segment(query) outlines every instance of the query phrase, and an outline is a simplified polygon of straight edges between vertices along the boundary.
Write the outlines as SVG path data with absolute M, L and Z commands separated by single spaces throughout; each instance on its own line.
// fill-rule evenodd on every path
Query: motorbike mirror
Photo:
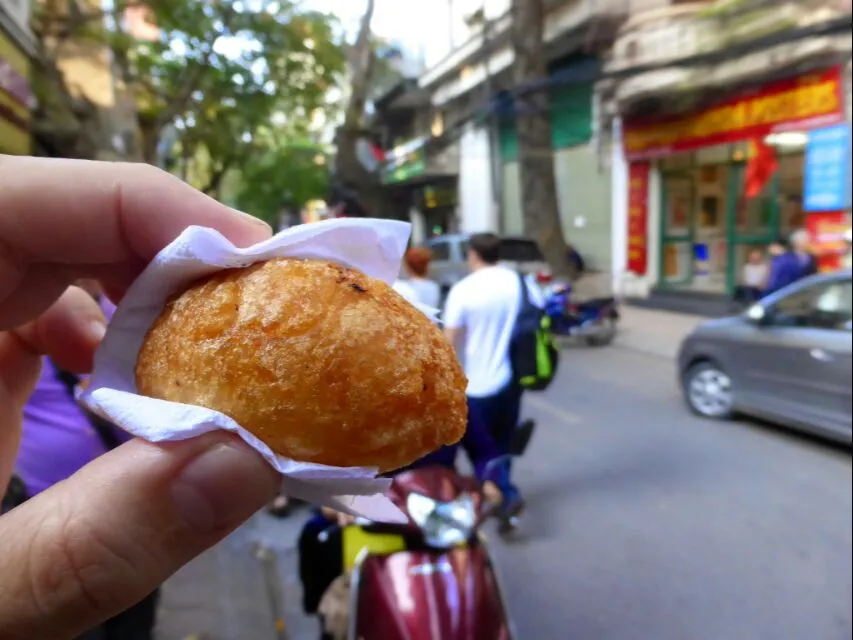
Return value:
M 536 426 L 534 420 L 526 420 L 517 426 L 510 443 L 509 454 L 515 457 L 521 457 L 526 451 L 532 438 L 532 436 Z

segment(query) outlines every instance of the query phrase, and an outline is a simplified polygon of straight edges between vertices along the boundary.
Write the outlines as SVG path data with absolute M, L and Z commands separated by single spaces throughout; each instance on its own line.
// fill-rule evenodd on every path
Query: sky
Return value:
M 449 43 L 448 26 L 449 21 L 447 0 L 376 0 L 376 7 L 372 25 L 374 33 L 380 37 L 401 41 L 409 51 L 415 53 L 423 51 L 428 59 L 434 61 L 447 49 Z M 356 31 L 366 6 L 366 0 L 306 0 L 306 4 L 318 10 L 336 15 L 348 31 L 352 33 Z

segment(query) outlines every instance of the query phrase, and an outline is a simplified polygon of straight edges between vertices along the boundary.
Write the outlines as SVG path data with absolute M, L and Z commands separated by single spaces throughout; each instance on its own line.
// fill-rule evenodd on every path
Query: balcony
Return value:
M 479 28 L 469 40 L 454 50 L 443 60 L 423 74 L 419 80 L 420 88 L 431 90 L 433 105 L 440 106 L 455 100 L 483 83 L 489 77 L 494 77 L 511 68 L 514 61 L 514 53 L 510 40 L 511 16 L 507 13 Z M 565 46 L 575 51 L 590 43 L 591 39 L 606 41 L 613 26 L 621 23 L 626 16 L 627 8 L 624 0 L 549 0 L 543 38 L 551 56 L 566 55 Z
M 688 92 L 738 84 L 760 75 L 768 76 L 792 67 L 830 61 L 850 50 L 849 36 L 823 36 L 788 42 L 782 42 L 767 49 L 711 64 L 677 66 L 678 61 L 722 52 L 731 47 L 787 30 L 822 24 L 849 13 L 849 0 L 805 0 L 774 3 L 767 0 L 717 0 L 667 6 L 633 15 L 622 27 L 605 68 L 606 73 L 617 74 L 617 79 L 604 89 L 624 111 L 634 103 L 667 94 Z M 653 69 L 635 74 L 630 70 L 644 67 Z

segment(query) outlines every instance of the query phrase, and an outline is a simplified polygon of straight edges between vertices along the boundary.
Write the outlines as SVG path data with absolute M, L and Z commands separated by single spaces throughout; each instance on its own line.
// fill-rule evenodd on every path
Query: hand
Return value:
M 487 503 L 493 506 L 498 506 L 502 504 L 503 500 L 503 495 L 501 491 L 495 483 L 491 481 L 486 481 L 483 485 L 483 495 Z
M 139 601 L 185 563 L 224 537 L 276 495 L 281 479 L 267 463 L 235 438 L 220 433 L 160 446 L 136 439 L 99 458 L 71 478 L 47 490 L 0 519 L 0 639 L 72 638 Z M 0 157 L 0 492 L 7 487 L 21 433 L 21 411 L 38 378 L 41 354 L 49 354 L 61 368 L 82 373 L 91 369 L 93 352 L 105 332 L 104 319 L 92 297 L 68 284 L 80 278 L 97 278 L 116 301 L 154 255 L 191 224 L 214 227 L 238 245 L 246 246 L 270 237 L 267 225 L 228 209 L 150 166 Z

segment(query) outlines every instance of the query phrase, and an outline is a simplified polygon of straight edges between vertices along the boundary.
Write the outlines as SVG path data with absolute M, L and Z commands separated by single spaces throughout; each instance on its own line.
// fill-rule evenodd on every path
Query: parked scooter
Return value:
M 483 498 L 476 480 L 460 476 L 449 468 L 433 467 L 404 473 L 394 478 L 389 496 L 410 519 L 407 525 L 398 525 L 361 522 L 347 526 L 343 532 L 344 560 L 351 572 L 348 640 L 478 640 L 483 638 L 511 640 L 514 636 L 507 608 L 487 546 L 477 531 L 492 509 Z
M 571 301 L 572 288 L 570 284 L 552 282 L 548 276 L 541 275 L 537 277 L 538 284 L 542 287 L 546 303 L 545 310 L 551 322 L 551 329 L 555 336 L 580 337 L 590 346 L 606 346 L 613 342 L 617 332 L 617 325 L 620 318 L 615 297 L 607 297 L 592 299 L 576 304 Z
M 345 608 L 339 603 L 321 602 L 320 611 L 326 618 L 326 637 L 343 640 L 513 640 L 515 635 L 496 571 L 480 528 L 486 519 L 496 513 L 496 507 L 485 501 L 479 481 L 444 467 L 431 467 L 400 473 L 393 478 L 388 496 L 408 518 L 405 524 L 380 523 L 358 519 L 342 529 L 344 576 L 329 589 L 334 599 L 348 598 Z M 529 420 L 519 426 L 511 446 L 511 455 L 492 461 L 492 465 L 505 465 L 513 455 L 521 455 L 530 441 L 535 424 Z M 341 624 L 340 614 L 346 615 L 345 625 Z

